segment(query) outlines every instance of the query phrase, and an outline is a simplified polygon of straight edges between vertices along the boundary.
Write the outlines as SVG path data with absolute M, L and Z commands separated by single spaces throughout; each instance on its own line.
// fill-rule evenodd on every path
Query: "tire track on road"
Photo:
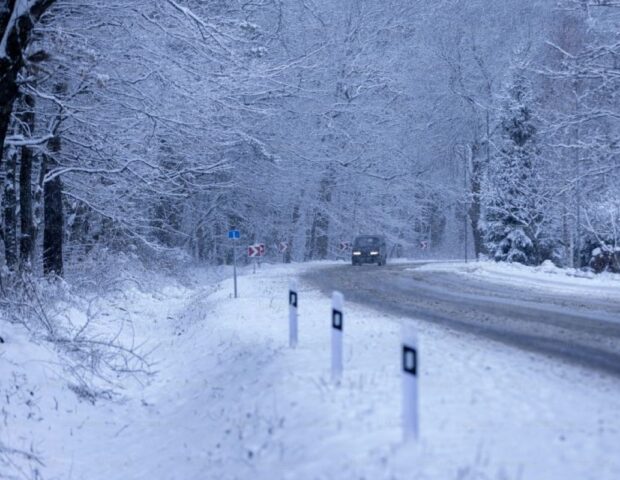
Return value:
M 365 267 L 338 266 L 313 270 L 303 275 L 304 279 L 316 285 L 328 295 L 333 290 L 341 290 L 349 300 L 369 306 L 377 310 L 431 322 L 452 329 L 483 337 L 525 350 L 542 354 L 567 362 L 584 366 L 597 371 L 620 377 L 620 321 L 612 321 L 608 312 L 593 312 L 577 308 L 577 304 L 587 304 L 587 299 L 567 299 L 568 308 L 557 304 L 558 296 L 550 296 L 548 303 L 540 300 L 545 298 L 541 292 L 536 292 L 536 302 L 531 301 L 533 293 L 507 286 L 503 296 L 484 295 L 484 282 L 477 281 L 475 290 L 467 287 L 462 277 L 445 273 L 415 272 L 415 265 L 405 264 L 379 268 L 375 266 Z M 497 292 L 497 286 L 493 285 L 491 291 Z

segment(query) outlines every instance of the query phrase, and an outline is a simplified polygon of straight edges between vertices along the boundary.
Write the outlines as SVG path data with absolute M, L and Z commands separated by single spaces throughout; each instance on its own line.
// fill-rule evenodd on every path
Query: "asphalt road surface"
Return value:
M 448 328 L 481 336 L 523 349 L 547 355 L 561 361 L 579 364 L 599 372 L 620 377 L 620 299 L 603 301 L 581 297 L 547 294 L 523 287 L 504 286 L 443 272 L 415 271 L 420 263 L 391 265 L 380 267 L 372 265 L 354 267 L 350 264 L 316 269 L 306 274 L 305 278 L 329 295 L 334 289 L 343 292 L 348 301 L 360 303 L 381 311 L 435 323 Z

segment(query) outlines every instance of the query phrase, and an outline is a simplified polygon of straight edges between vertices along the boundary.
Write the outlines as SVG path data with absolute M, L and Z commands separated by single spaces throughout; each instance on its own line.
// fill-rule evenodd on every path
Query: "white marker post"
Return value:
M 237 259 L 236 244 L 233 244 L 233 262 L 234 282 L 234 299 L 238 298 L 237 277 Z
M 289 283 L 289 346 L 294 349 L 297 345 L 298 339 L 298 295 L 297 284 L 295 280 L 291 280 Z
M 228 238 L 233 241 L 232 246 L 233 244 L 233 262 L 234 284 L 234 298 L 238 298 L 237 289 L 237 251 L 236 247 L 237 242 L 240 238 L 240 231 L 233 228 L 228 231 Z
M 342 293 L 335 291 L 334 290 L 332 298 L 332 334 L 331 338 L 332 350 L 332 358 L 331 362 L 332 378 L 333 382 L 339 382 L 342 376 L 343 364 L 343 314 L 344 298 Z
M 413 441 L 418 438 L 419 430 L 418 405 L 418 386 L 419 364 L 419 356 L 417 338 L 415 332 L 411 327 L 403 326 L 403 339 L 401 352 L 401 356 L 403 380 L 403 396 L 402 400 L 403 430 L 405 442 Z

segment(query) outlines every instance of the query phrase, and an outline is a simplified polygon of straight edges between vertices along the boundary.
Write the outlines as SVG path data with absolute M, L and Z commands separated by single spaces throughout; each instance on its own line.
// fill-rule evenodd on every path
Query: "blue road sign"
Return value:
M 228 234 L 228 238 L 236 240 L 236 239 L 240 239 L 240 231 L 238 230 L 229 230 Z

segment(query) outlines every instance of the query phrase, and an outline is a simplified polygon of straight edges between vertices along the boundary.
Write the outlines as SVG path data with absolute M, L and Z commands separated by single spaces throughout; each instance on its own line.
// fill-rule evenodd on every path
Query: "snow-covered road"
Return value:
M 398 264 L 383 268 L 367 266 L 356 269 L 343 265 L 311 271 L 305 277 L 327 293 L 333 289 L 343 290 L 348 297 L 379 310 L 413 318 L 424 319 L 451 328 L 482 336 L 524 349 L 579 363 L 596 370 L 620 376 L 620 283 L 615 278 L 602 285 L 597 279 L 567 277 L 556 272 L 555 276 L 539 272 L 533 275 L 531 270 L 509 266 L 498 267 L 494 264 L 421 263 L 417 264 Z
M 33 445 L 44 461 L 43 478 L 93 480 L 311 479 L 584 480 L 617 480 L 620 476 L 620 382 L 616 376 L 595 373 L 591 368 L 574 366 L 439 325 L 361 306 L 345 300 L 344 373 L 340 386 L 330 382 L 330 302 L 328 296 L 305 279 L 311 272 L 334 270 L 334 264 L 265 266 L 255 274 L 247 271 L 239 280 L 240 299 L 232 299 L 232 280 L 209 286 L 184 287 L 171 285 L 156 292 L 128 291 L 123 308 L 131 312 L 137 336 L 160 345 L 153 354 L 158 372 L 147 385 L 128 385 L 120 400 L 93 404 L 79 401 L 42 357 L 50 358 L 46 349 L 7 350 L 3 359 L 15 371 L 27 363 L 30 384 L 37 383 L 35 404 L 4 404 L 5 420 L 0 433 L 1 442 L 21 449 Z M 417 327 L 420 343 L 421 437 L 417 445 L 401 445 L 400 337 L 403 322 Z M 288 348 L 287 287 L 290 278 L 300 278 L 300 328 L 298 349 Z

